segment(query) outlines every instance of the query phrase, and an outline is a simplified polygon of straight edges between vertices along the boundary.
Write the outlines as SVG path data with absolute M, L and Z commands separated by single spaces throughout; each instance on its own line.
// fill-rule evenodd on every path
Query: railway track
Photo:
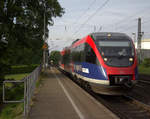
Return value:
M 149 88 L 150 84 L 150 75 L 139 75 L 139 79 L 137 85 L 137 86 L 145 88 Z
M 81 87 L 91 95 L 97 100 L 113 112 L 119 117 L 122 119 L 150 119 L 150 106 L 146 101 L 142 101 L 146 98 L 144 98 L 141 100 L 140 101 L 141 97 L 141 94 L 139 97 L 134 95 L 131 93 L 130 95 L 122 96 L 108 96 L 97 94 L 84 88 L 78 84 Z M 138 92 L 140 92 L 140 90 L 142 89 L 138 88 Z M 68 77 L 70 78 L 74 81 L 70 76 Z M 143 86 L 140 87 L 144 88 Z M 142 93 L 145 95 L 147 94 Z M 145 81 L 144 83 L 146 83 Z M 145 92 L 144 90 L 143 92 Z
M 149 90 L 147 89 L 150 89 L 150 80 L 146 79 L 142 80 L 139 80 L 139 82 L 136 86 L 134 90 L 130 95 L 122 96 L 107 96 L 95 94 L 92 94 L 96 99 L 102 103 L 108 108 L 122 119 L 150 119 L 150 101 Z M 138 93 L 138 97 L 137 95 Z
M 92 94 L 96 99 L 102 103 L 109 109 L 117 115 L 122 119 L 150 119 L 150 106 L 147 105 L 131 97 L 127 96 L 107 96 L 95 94 Z
M 139 80 L 138 82 L 150 85 L 150 81 L 144 80 Z
M 150 80 L 146 80 L 142 79 L 144 80 L 141 79 L 137 81 L 139 82 L 136 84 L 136 87 L 138 87 L 144 90 L 144 88 L 148 94 L 149 92 L 149 90 L 147 89 L 150 89 Z M 147 91 L 148 91 L 148 92 L 147 92 Z
M 84 89 L 81 85 L 80 87 L 81 87 L 91 95 L 97 100 L 113 112 L 119 117 L 121 118 L 119 119 L 150 119 L 150 106 L 144 103 L 143 102 L 136 99 L 135 98 L 128 95 L 129 96 L 110 96 L 95 94 L 94 92 L 90 91 L 85 88 Z
M 139 77 L 140 80 L 150 81 L 150 75 L 146 75 L 140 74 Z
M 138 81 L 138 82 L 131 92 L 130 91 L 128 95 L 134 98 L 139 101 L 144 103 L 148 105 L 150 105 L 150 97 L 149 93 L 150 87 L 150 77 L 149 80 L 147 76 L 146 79 L 144 77 L 139 80 Z
M 137 84 L 135 85 L 138 87 L 142 89 L 146 89 L 146 93 L 148 91 L 149 94 L 149 90 L 147 89 L 150 89 L 150 77 L 148 78 L 147 76 L 146 78 L 144 77 L 139 79 Z

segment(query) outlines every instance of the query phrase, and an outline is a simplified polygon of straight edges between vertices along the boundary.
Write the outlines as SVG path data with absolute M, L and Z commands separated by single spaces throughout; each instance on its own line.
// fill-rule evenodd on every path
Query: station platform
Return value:
M 29 114 L 29 119 L 119 119 L 119 118 L 104 106 L 99 102 L 96 100 L 81 88 L 71 80 L 59 71 L 54 68 L 50 70 L 45 71 L 46 75 L 43 80 L 43 84 L 35 98 L 34 104 Z

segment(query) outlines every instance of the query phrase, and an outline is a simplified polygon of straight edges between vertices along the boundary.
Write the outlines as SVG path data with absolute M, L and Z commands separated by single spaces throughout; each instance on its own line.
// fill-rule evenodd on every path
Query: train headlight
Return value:
M 111 37 L 111 34 L 109 33 L 106 35 L 109 37 Z
M 109 59 L 105 58 L 104 57 L 104 61 L 107 61 Z
M 132 62 L 133 60 L 133 58 L 129 58 L 129 61 Z

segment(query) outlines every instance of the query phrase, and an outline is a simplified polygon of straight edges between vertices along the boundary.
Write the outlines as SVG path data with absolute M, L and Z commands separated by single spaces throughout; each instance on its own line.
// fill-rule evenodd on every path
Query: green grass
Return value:
M 6 106 L 5 106 L 0 114 L 0 119 L 23 119 L 23 115 L 24 107 L 23 103 L 15 103 L 11 104 L 6 104 Z M 23 99 L 23 94 L 22 89 L 24 89 L 24 85 L 20 85 L 15 88 L 10 89 L 12 90 L 7 89 L 9 90 L 6 89 L 6 99 L 9 100 L 18 100 Z M 29 74 L 27 73 L 23 73 L 25 74 L 20 74 L 6 75 L 6 77 L 4 78 L 9 79 L 20 80 Z M 44 75 L 42 72 L 41 74 L 38 81 L 36 83 L 36 87 L 37 89 L 40 85 L 41 83 L 42 85 L 42 80 Z
M 23 74 L 16 74 L 6 75 L 5 77 L 6 81 L 8 79 L 20 80 L 27 76 L 29 73 L 25 73 Z M 6 83 L 6 85 L 4 86 L 8 87 L 12 87 L 13 86 L 12 83 Z
M 6 105 L 3 109 L 0 115 L 0 119 L 23 119 L 24 104 L 22 103 L 13 103 L 11 104 L 6 104 Z M 6 99 L 9 100 L 18 100 L 23 99 L 23 94 L 22 90 L 24 87 L 24 85 L 21 85 L 17 86 L 17 88 L 14 88 L 10 90 L 6 90 L 7 94 L 6 92 Z M 20 74 L 8 75 L 4 78 L 8 79 L 12 79 L 12 78 L 16 80 L 20 80 L 29 74 L 27 73 L 23 73 L 25 74 Z M 42 82 L 42 79 L 44 75 L 42 72 L 41 74 L 38 81 L 36 83 L 36 88 L 38 88 Z
M 23 103 L 8 103 L 10 104 L 6 104 L 2 110 L 2 112 L 0 114 L 0 119 L 23 119 L 22 115 L 23 117 L 24 105 Z M 8 96 L 6 92 L 7 97 L 6 95 L 6 100 L 18 100 L 23 99 L 23 92 L 19 90 L 21 89 L 22 91 L 23 87 L 19 86 L 21 87 L 17 88 L 19 87 L 11 89 L 11 92 L 8 92 Z
M 15 74 L 7 75 L 6 74 L 5 79 L 10 79 L 21 80 L 22 79 L 30 73 L 25 73 L 23 74 Z
M 13 103 L 11 104 L 6 104 L 6 105 L 3 109 L 0 115 L 0 119 L 22 119 L 24 107 L 23 103 Z M 19 100 L 23 99 L 24 87 L 24 85 L 22 83 L 17 85 L 17 87 L 13 87 L 10 91 L 9 88 L 10 87 L 14 86 L 13 85 L 12 83 L 6 83 L 6 92 L 5 96 L 6 100 Z M 5 78 L 8 79 L 20 80 L 29 74 L 27 73 L 23 73 L 25 74 L 18 74 L 10 75 L 6 75 Z
M 3 110 L 2 111 L 0 115 L 0 119 L 23 119 L 23 107 L 24 107 L 23 103 L 20 103 L 16 104 L 7 104 Z
M 143 74 L 150 75 L 150 67 L 145 67 L 142 65 L 140 65 L 139 68 L 139 74 Z

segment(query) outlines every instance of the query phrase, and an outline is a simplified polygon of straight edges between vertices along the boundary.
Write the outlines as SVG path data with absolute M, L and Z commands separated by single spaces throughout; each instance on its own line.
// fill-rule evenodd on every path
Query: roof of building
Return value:
M 142 42 L 150 42 L 150 39 L 143 39 Z

